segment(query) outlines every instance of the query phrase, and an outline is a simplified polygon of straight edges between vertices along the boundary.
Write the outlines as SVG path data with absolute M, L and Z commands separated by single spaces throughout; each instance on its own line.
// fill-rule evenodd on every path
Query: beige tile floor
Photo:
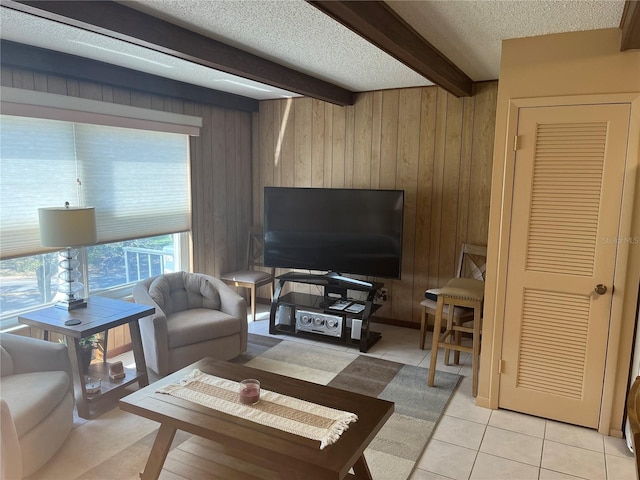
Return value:
M 635 480 L 634 460 L 623 439 L 604 436 L 593 430 L 504 410 L 491 410 L 476 406 L 471 393 L 471 358 L 469 354 L 461 354 L 461 366 L 443 366 L 441 349 L 437 368 L 464 376 L 410 479 L 415 480 L 453 479 L 458 480 L 521 480 L 534 479 L 539 480 L 585 479 L 620 480 Z M 428 368 L 430 361 L 430 338 L 427 339 L 427 348 L 421 351 L 418 347 L 419 331 L 375 323 L 374 330 L 382 332 L 382 339 L 366 354 L 386 359 Z M 249 330 L 254 333 L 268 335 L 268 306 L 259 304 L 256 322 L 250 323 Z M 345 349 L 349 347 L 284 335 L 277 335 L 282 340 L 309 342 L 331 348 Z

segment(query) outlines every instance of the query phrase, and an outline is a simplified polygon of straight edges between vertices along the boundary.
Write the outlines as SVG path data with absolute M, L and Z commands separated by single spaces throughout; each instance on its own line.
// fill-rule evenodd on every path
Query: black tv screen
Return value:
M 339 189 L 319 188 L 264 187 L 264 264 L 271 267 L 304 269 L 392 278 L 400 278 L 402 246 L 404 190 Z

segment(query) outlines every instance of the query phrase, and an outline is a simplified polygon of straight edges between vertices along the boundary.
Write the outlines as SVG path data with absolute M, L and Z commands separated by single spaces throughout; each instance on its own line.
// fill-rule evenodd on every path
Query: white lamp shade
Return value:
M 95 215 L 95 207 L 53 207 L 51 208 L 39 208 L 39 215 L 40 237 L 42 246 L 61 248 L 82 246 L 96 243 L 97 239 Z

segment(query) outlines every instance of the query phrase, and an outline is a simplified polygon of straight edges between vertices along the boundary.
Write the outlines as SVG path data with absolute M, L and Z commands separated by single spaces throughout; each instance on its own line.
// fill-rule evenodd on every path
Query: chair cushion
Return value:
M 174 348 L 193 344 L 240 333 L 240 321 L 236 318 L 217 310 L 203 309 L 190 309 L 184 311 L 175 313 L 167 318 L 167 325 L 169 344 L 169 348 Z
M 456 278 L 449 280 L 445 286 L 441 288 L 439 294 L 444 296 L 479 301 L 483 300 L 484 296 L 484 282 L 479 280 L 467 278 Z
M 473 309 L 463 307 L 455 306 L 454 309 L 454 317 L 455 319 L 468 317 L 473 318 Z M 426 308 L 430 314 L 435 315 L 437 307 L 437 301 L 426 299 L 419 304 Z M 445 304 L 443 307 L 443 316 L 447 319 L 449 312 L 449 305 Z
M 70 387 L 68 373 L 60 371 L 48 371 L 10 375 L 2 378 L 1 385 L 2 398 L 7 402 L 19 439 L 46 418 L 62 400 Z
M 264 281 L 268 282 L 271 278 L 271 274 L 261 271 L 238 271 L 223 275 L 221 279 L 226 282 L 257 283 Z
M 149 285 L 149 295 L 158 305 L 167 317 L 174 313 L 194 308 L 204 308 L 218 310 L 220 307 L 220 297 L 217 290 L 205 276 L 184 272 L 174 272 L 159 276 Z
M 187 308 L 203 308 L 215 310 L 220 310 L 221 306 L 221 299 L 218 291 L 210 281 L 204 276 L 196 274 L 184 273 L 185 279 L 185 288 L 187 292 Z

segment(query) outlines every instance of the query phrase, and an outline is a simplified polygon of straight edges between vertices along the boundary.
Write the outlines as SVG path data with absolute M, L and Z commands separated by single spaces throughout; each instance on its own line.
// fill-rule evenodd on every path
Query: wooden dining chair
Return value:
M 461 247 L 455 278 L 471 278 L 484 281 L 486 268 L 486 263 L 487 247 L 482 245 L 478 245 L 463 243 Z M 420 304 L 422 308 L 421 323 L 421 329 L 419 343 L 420 349 L 424 349 L 429 316 L 435 317 L 437 306 L 437 297 L 439 290 L 438 288 L 430 289 L 425 292 L 425 298 Z M 473 309 L 458 306 L 454 308 L 453 318 L 455 324 L 461 324 L 473 319 L 474 314 Z M 449 317 L 449 305 L 444 305 L 443 315 Z M 459 352 L 455 352 L 455 362 L 459 363 Z M 445 360 L 445 364 L 449 364 L 448 351 Z
M 435 318 L 428 382 L 429 387 L 434 385 L 438 348 L 445 348 L 445 364 L 448 364 L 448 355 L 450 350 L 454 350 L 458 354 L 462 352 L 472 353 L 472 396 L 477 396 L 480 352 L 480 344 L 483 302 L 484 298 L 484 281 L 471 278 L 454 278 L 441 288 L 438 297 Z M 443 311 L 446 304 L 449 312 L 456 308 L 470 308 L 474 316 L 471 324 L 461 322 L 457 323 L 452 315 L 447 315 L 446 327 L 444 333 L 440 333 L 443 322 Z M 472 346 L 461 345 L 461 333 L 471 334 L 472 340 Z M 457 357 L 455 363 L 460 363 Z
M 438 348 L 444 348 L 444 365 L 450 365 L 450 351 L 454 350 L 454 364 L 460 364 L 460 352 L 469 352 L 472 356 L 472 390 L 474 397 L 477 393 L 482 314 L 487 247 L 485 246 L 462 243 L 456 277 L 449 280 L 444 287 L 425 291 L 426 298 L 420 303 L 423 308 L 421 323 L 420 348 L 424 350 L 428 314 L 435 317 L 433 334 L 430 371 L 427 385 L 434 386 Z M 462 345 L 462 334 L 471 335 L 472 347 Z
M 263 260 L 264 244 L 263 231 L 261 226 L 255 226 L 250 228 L 247 246 L 246 263 L 246 269 L 227 273 L 219 277 L 226 283 L 238 287 L 250 289 L 250 298 L 252 321 L 256 321 L 256 292 L 259 287 L 269 285 L 270 289 L 270 298 L 273 299 L 273 285 L 275 270 L 273 267 L 268 271 L 261 270 L 260 267 L 264 267 Z

